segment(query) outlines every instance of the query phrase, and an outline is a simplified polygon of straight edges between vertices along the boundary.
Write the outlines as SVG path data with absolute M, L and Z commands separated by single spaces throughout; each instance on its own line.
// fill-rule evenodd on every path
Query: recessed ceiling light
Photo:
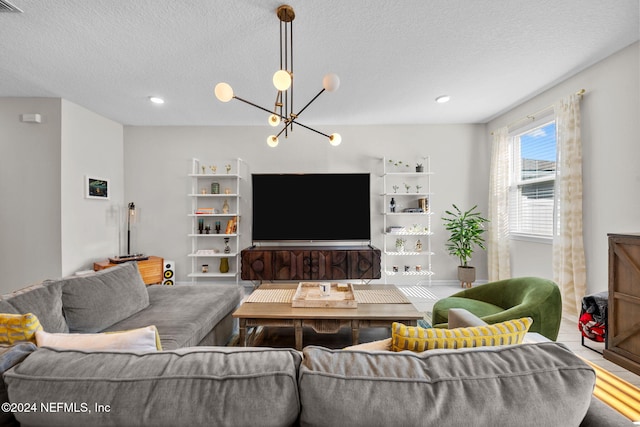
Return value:
M 442 95 L 440 96 L 439 96 L 434 100 L 438 103 L 445 103 L 449 101 L 450 100 L 450 96 L 448 95 Z
M 149 98 L 150 102 L 154 103 L 155 104 L 162 104 L 165 102 L 162 98 L 154 96 L 150 96 Z

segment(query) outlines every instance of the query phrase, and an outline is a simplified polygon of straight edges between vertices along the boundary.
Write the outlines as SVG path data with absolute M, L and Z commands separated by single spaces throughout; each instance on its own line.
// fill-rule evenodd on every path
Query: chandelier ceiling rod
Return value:
M 234 98 L 270 114 L 268 122 L 271 126 L 277 126 L 283 121 L 284 126 L 277 135 L 268 136 L 267 142 L 272 148 L 278 145 L 278 137 L 284 132 L 286 138 L 294 123 L 328 138 L 332 145 L 339 145 L 341 141 L 340 135 L 336 133 L 329 135 L 316 130 L 297 121 L 301 113 L 326 90 L 331 92 L 338 89 L 340 82 L 338 76 L 334 74 L 326 74 L 323 79 L 323 88 L 298 112 L 294 113 L 293 95 L 294 89 L 293 56 L 293 22 L 295 15 L 292 7 L 288 5 L 282 5 L 277 8 L 276 13 L 280 21 L 280 68 L 273 76 L 273 83 L 277 90 L 276 98 L 273 110 L 267 109 L 247 100 L 234 95 L 233 90 L 229 84 L 222 82 L 217 84 L 215 88 L 215 95 L 221 102 L 227 102 Z

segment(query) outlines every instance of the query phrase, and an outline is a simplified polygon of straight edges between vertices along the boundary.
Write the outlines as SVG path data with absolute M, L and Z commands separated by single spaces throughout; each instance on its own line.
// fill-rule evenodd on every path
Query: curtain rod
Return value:
M 513 121 L 506 125 L 508 129 L 512 127 L 514 125 L 524 120 L 535 120 L 536 116 L 549 109 L 553 107 L 554 105 L 552 104 L 540 109 L 533 113 L 526 116 Z M 581 97 L 586 93 L 586 89 L 580 89 L 580 90 L 576 92 L 576 95 Z M 494 135 L 494 132 L 492 130 L 491 135 Z

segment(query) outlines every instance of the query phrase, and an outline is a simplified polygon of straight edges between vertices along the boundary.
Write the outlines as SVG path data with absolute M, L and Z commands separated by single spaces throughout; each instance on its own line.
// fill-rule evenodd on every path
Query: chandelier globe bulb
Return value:
M 335 91 L 339 88 L 340 84 L 340 80 L 338 76 L 334 73 L 328 73 L 330 74 L 326 74 L 323 78 L 323 88 L 328 91 L 330 92 L 334 92 Z
M 269 116 L 268 123 L 273 127 L 275 127 L 279 125 L 281 120 L 279 116 L 275 114 L 273 114 Z
M 274 135 L 270 135 L 267 139 L 267 142 L 268 146 L 273 148 L 277 146 L 279 142 L 278 138 Z
M 228 83 L 221 82 L 216 85 L 214 90 L 216 98 L 222 102 L 229 102 L 234 96 L 232 87 Z
M 332 146 L 337 146 L 341 144 L 341 135 L 337 133 L 330 134 L 329 141 Z
M 291 86 L 292 82 L 292 76 L 288 71 L 284 70 L 278 70 L 273 76 L 273 83 L 276 88 L 280 91 L 284 91 L 288 90 Z

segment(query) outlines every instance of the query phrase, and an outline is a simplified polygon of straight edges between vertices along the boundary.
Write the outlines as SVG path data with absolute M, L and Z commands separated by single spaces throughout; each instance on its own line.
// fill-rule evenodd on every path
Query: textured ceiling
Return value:
M 322 75 L 333 71 L 341 77 L 340 90 L 324 94 L 304 112 L 304 124 L 362 124 L 483 123 L 639 39 L 639 0 L 448 0 L 417 0 L 395 1 L 371 0 L 290 0 L 296 14 L 294 29 L 296 106 L 302 106 L 321 89 Z M 10 0 L 25 13 L 0 13 L 0 96 L 39 97 L 61 97 L 121 123 L 131 125 L 264 125 L 265 114 L 240 102 L 220 103 L 213 94 L 213 86 L 222 80 L 231 84 L 237 95 L 270 109 L 276 97 L 270 80 L 279 63 L 278 39 L 279 22 L 274 11 L 283 1 L 269 0 L 186 0 L 181 2 L 152 0 L 118 1 L 108 0 Z M 165 97 L 167 103 L 158 107 L 147 102 L 150 95 Z M 444 93 L 452 97 L 448 104 L 437 104 L 433 100 Z

